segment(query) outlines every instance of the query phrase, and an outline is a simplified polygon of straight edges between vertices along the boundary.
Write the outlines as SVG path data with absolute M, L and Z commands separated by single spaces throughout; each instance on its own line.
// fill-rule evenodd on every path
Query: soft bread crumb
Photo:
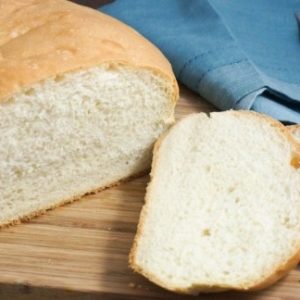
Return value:
M 25 217 L 80 197 L 89 192 L 103 188 L 130 176 L 148 169 L 151 159 L 151 152 L 154 141 L 173 122 L 173 83 L 148 70 L 119 65 L 111 69 L 109 63 L 89 69 L 65 74 L 33 85 L 0 104 L 0 203 L 1 207 L 0 218 L 0 226 Z
M 156 144 L 152 169 L 152 179 L 146 193 L 146 203 L 142 211 L 137 235 L 130 256 L 130 264 L 135 270 L 161 286 L 174 291 L 193 294 L 201 292 L 219 291 L 228 289 L 247 290 L 266 287 L 276 281 L 297 264 L 300 258 L 300 172 L 290 164 L 294 154 L 299 157 L 299 152 L 294 152 L 298 145 L 291 137 L 286 128 L 277 121 L 255 113 L 229 111 L 210 115 L 200 114 L 191 115 L 177 124 L 162 138 Z

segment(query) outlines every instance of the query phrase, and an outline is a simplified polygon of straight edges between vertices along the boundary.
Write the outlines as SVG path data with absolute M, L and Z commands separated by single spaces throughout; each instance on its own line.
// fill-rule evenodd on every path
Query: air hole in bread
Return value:
M 202 232 L 202 235 L 205 236 L 210 236 L 211 234 L 211 232 L 209 228 L 205 228 Z
M 116 71 L 118 67 L 118 65 L 113 63 L 112 63 L 107 66 L 107 70 L 112 71 Z
M 211 166 L 206 166 L 205 169 L 208 174 L 211 170 Z
M 56 75 L 54 79 L 55 82 L 60 82 L 64 80 L 65 78 L 65 76 L 63 75 Z
M 4 101 L 2 104 L 3 105 L 7 105 L 11 104 L 15 102 L 15 99 L 12 97 L 10 97 L 5 100 Z
M 240 202 L 240 198 L 238 197 L 236 198 L 235 199 L 235 203 L 239 203 Z
M 232 186 L 228 188 L 228 192 L 231 193 L 235 191 L 235 187 L 233 186 Z
M 294 168 L 298 169 L 300 166 L 300 159 L 298 155 L 292 155 L 292 157 L 290 163 Z
M 29 89 L 25 91 L 25 95 L 30 96 L 34 95 L 35 94 L 35 90 L 32 88 Z

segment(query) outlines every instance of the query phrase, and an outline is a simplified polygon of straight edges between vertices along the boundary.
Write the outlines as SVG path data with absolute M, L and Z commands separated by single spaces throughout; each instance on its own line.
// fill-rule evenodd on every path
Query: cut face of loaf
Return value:
M 17 219 L 37 213 L 42 210 L 59 205 L 90 192 L 112 185 L 125 178 L 143 172 L 149 168 L 153 143 L 158 137 L 173 121 L 174 102 L 170 101 L 174 89 L 171 82 L 149 70 L 133 68 L 128 66 L 103 64 L 99 66 L 55 77 L 36 84 L 10 97 L 0 104 L 0 192 L 0 224 L 7 224 Z
M 250 290 L 263 288 L 275 282 L 296 265 L 300 258 L 300 193 L 299 146 L 285 127 L 278 122 L 267 117 L 251 112 L 230 112 L 213 113 L 209 116 L 202 114 L 191 115 L 177 124 L 162 138 L 156 144 L 151 174 L 152 178 L 146 194 L 146 203 L 142 211 L 137 233 L 130 257 L 130 263 L 133 268 L 154 282 L 170 290 L 189 294 L 230 289 L 243 290 Z

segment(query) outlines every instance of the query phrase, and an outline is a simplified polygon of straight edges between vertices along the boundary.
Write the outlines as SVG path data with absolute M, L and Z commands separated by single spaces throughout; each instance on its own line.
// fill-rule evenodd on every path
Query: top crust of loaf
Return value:
M 0 0 L 0 102 L 6 100 L 9 96 L 23 88 L 42 80 L 68 72 L 86 68 L 104 63 L 113 68 L 115 64 L 121 64 L 150 69 L 172 81 L 174 88 L 173 101 L 177 101 L 178 93 L 178 87 L 169 62 L 157 48 L 130 27 L 98 11 L 63 0 Z
M 202 292 L 203 293 L 220 292 L 229 290 L 246 291 L 257 291 L 268 287 L 273 284 L 284 276 L 298 264 L 300 260 L 300 240 L 295 248 L 295 252 L 286 262 L 276 266 L 274 266 L 274 272 L 266 278 L 262 278 L 261 281 L 249 283 L 249 287 L 234 287 L 225 285 L 212 286 L 200 285 L 192 285 L 186 288 L 182 288 L 163 281 L 154 274 L 140 266 L 137 260 L 137 254 L 139 242 L 142 235 L 145 221 L 149 212 L 148 208 L 150 199 L 151 190 L 155 188 L 153 181 L 157 168 L 162 158 L 159 152 L 163 142 L 173 129 L 176 124 L 172 128 L 160 137 L 155 144 L 153 152 L 152 168 L 150 175 L 151 180 L 147 188 L 147 192 L 145 198 L 145 203 L 141 212 L 137 230 L 129 256 L 129 265 L 134 271 L 140 273 L 154 283 L 169 290 L 182 294 L 191 294 L 196 295 Z M 289 126 L 287 127 L 283 125 L 279 122 L 265 115 L 250 111 L 232 111 L 222 112 L 222 114 L 233 115 L 239 117 L 245 117 L 256 121 L 267 122 L 279 132 L 283 137 L 283 139 L 287 139 L 291 145 L 291 150 L 296 162 L 294 167 L 299 168 L 300 164 L 300 144 L 294 136 L 296 130 L 300 130 L 300 125 Z M 192 114 L 178 122 L 183 122 L 188 118 L 192 118 L 195 114 Z M 211 113 L 215 115 L 219 113 Z

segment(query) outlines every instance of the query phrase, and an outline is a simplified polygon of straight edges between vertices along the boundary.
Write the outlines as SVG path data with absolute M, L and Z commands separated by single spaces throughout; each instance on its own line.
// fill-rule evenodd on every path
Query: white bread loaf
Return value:
M 300 145 L 293 138 L 288 129 L 275 120 L 253 112 L 242 112 L 228 111 L 207 115 L 202 113 L 189 116 L 178 123 L 156 143 L 151 174 L 151 181 L 146 194 L 146 202 L 142 210 L 138 230 L 130 256 L 130 264 L 132 268 L 160 286 L 173 291 L 191 294 L 231 289 L 238 290 L 252 290 L 264 288 L 275 282 L 296 265 L 300 258 L 300 169 L 299 171 Z
M 73 200 L 89 192 L 105 188 L 131 176 L 144 172 L 150 167 L 152 145 L 159 135 L 166 130 L 173 121 L 174 106 L 178 96 L 178 88 L 169 63 L 157 48 L 132 29 L 118 21 L 97 11 L 62 0 L 0 0 L 0 226 L 38 214 L 45 210 Z

